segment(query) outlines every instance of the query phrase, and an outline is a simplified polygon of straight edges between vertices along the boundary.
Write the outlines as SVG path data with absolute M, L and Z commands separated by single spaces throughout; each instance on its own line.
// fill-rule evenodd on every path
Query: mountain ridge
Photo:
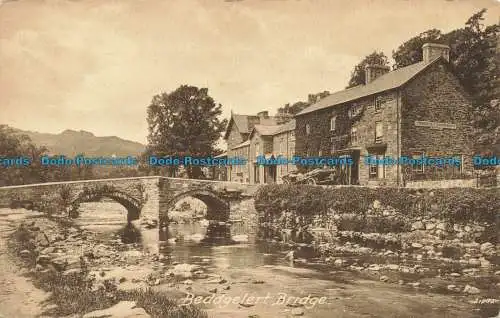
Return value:
M 138 142 L 128 140 L 115 136 L 96 136 L 91 132 L 83 130 L 75 130 L 67 129 L 58 134 L 48 133 L 42 133 L 34 131 L 24 130 L 9 126 L 17 134 L 27 135 L 36 146 L 43 146 L 47 148 L 50 154 L 57 155 L 73 156 L 82 153 L 88 156 L 109 156 L 113 155 L 120 156 L 138 156 L 144 151 L 146 146 Z

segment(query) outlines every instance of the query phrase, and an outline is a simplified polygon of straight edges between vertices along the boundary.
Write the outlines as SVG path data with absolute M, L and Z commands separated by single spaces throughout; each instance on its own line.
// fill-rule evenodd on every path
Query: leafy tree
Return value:
M 278 108 L 277 114 L 287 114 L 294 115 L 298 113 L 312 104 L 313 104 L 319 100 L 331 94 L 330 93 L 329 91 L 324 91 L 314 94 L 309 94 L 308 96 L 308 100 L 307 102 L 303 101 L 299 101 L 292 104 L 288 103 L 286 104 L 282 107 Z
M 71 180 L 88 180 L 93 178 L 94 176 L 94 167 L 91 165 L 87 165 L 81 164 L 83 165 L 72 165 L 70 171 L 70 176 Z M 81 153 L 77 155 L 76 154 L 75 158 L 80 156 L 85 158 L 85 154 Z
M 397 50 L 393 51 L 392 56 L 395 61 L 395 65 L 393 66 L 395 69 L 403 67 L 422 61 L 423 57 L 422 50 L 422 46 L 426 43 L 432 42 L 433 43 L 438 43 L 445 44 L 445 40 L 440 30 L 435 29 L 431 29 L 424 32 L 410 39 L 399 46 Z
M 359 63 L 355 67 L 351 74 L 351 77 L 348 84 L 347 88 L 349 88 L 360 85 L 365 84 L 365 65 L 377 65 L 388 66 L 388 59 L 386 55 L 382 52 L 378 52 L 374 51 L 374 52 L 367 56 Z
M 453 71 L 460 81 L 464 88 L 472 98 L 473 106 L 471 110 L 473 114 L 472 123 L 475 133 L 475 144 L 480 152 L 489 149 L 498 152 L 498 133 L 500 122 L 500 110 L 496 101 L 500 99 L 500 84 L 499 80 L 500 68 L 500 61 L 499 36 L 500 26 L 496 24 L 485 27 L 482 22 L 487 9 L 482 9 L 467 20 L 464 27 L 457 29 L 445 34 L 435 29 L 424 32 L 402 44 L 393 54 L 396 69 L 418 62 L 422 60 L 422 45 L 429 42 L 446 44 L 450 46 L 450 60 Z
M 40 158 L 46 151 L 46 149 L 42 147 L 38 147 L 33 144 L 28 136 L 18 134 L 11 128 L 5 125 L 0 125 L 0 157 L 9 158 L 27 157 L 31 159 L 32 163 L 26 166 L 16 165 L 0 168 L 0 180 L 6 185 L 12 185 L 32 183 L 43 181 L 48 178 L 47 172 L 42 169 L 40 162 Z
M 217 151 L 216 144 L 225 128 L 228 121 L 219 119 L 222 113 L 221 104 L 216 104 L 213 98 L 208 95 L 208 89 L 185 85 L 184 84 L 171 93 L 164 93 L 154 96 L 151 103 L 148 107 L 147 118 L 149 129 L 147 152 L 160 156 L 179 154 L 181 160 L 185 153 L 195 155 L 202 154 L 210 155 Z M 203 177 L 201 167 L 190 166 L 186 167 L 189 178 L 198 178 Z

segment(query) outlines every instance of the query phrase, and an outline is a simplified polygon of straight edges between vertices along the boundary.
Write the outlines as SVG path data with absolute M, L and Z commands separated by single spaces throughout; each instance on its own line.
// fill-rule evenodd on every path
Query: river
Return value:
M 284 257 L 290 249 L 279 247 L 275 244 L 256 241 L 255 229 L 249 229 L 237 222 L 231 226 L 231 236 L 240 238 L 246 236 L 246 242 L 234 244 L 207 244 L 199 241 L 204 235 L 207 228 L 203 221 L 196 221 L 182 224 L 170 224 L 167 231 L 161 233 L 160 252 L 166 256 L 165 261 L 170 265 L 187 263 L 201 265 L 205 274 L 218 275 L 223 279 L 218 283 L 209 283 L 205 281 L 189 280 L 189 285 L 177 287 L 177 295 L 195 293 L 204 297 L 207 302 L 204 306 L 212 317 L 286 317 L 293 316 L 316 317 L 446 317 L 479 317 L 471 314 L 470 306 L 462 300 L 457 300 L 450 296 L 430 293 L 399 285 L 380 282 L 377 278 L 369 277 L 353 271 L 337 269 L 333 266 L 327 266 L 310 259 L 306 262 L 292 262 Z M 103 239 L 116 238 L 118 234 L 122 235 L 126 220 L 126 211 L 120 205 L 110 202 L 102 202 L 98 204 L 89 203 L 91 208 L 87 207 L 77 221 L 80 226 L 100 233 Z M 242 305 L 233 299 L 246 297 L 246 303 Z M 172 292 L 170 287 L 156 286 L 168 292 Z M 219 301 L 215 303 L 213 295 L 220 296 Z M 185 298 L 186 302 L 194 300 Z

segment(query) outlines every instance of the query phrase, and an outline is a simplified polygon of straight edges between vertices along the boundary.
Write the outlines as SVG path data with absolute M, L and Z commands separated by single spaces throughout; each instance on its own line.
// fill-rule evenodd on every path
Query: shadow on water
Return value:
M 121 238 L 123 244 L 141 243 L 142 241 L 142 236 L 139 229 L 136 228 L 133 224 L 129 222 L 129 223 L 117 231 L 116 235 L 120 238 Z

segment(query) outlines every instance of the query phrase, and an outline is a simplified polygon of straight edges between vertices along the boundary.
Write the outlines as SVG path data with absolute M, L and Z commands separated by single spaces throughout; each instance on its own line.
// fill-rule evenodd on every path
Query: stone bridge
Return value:
M 63 202 L 66 207 L 78 207 L 79 203 L 97 201 L 103 198 L 109 198 L 119 203 L 127 209 L 127 221 L 141 220 L 140 224 L 159 224 L 160 229 L 168 223 L 168 211 L 172 209 L 178 201 L 188 197 L 192 197 L 200 200 L 207 205 L 207 219 L 211 220 L 226 221 L 233 217 L 238 218 L 246 214 L 255 215 L 253 196 L 258 186 L 231 182 L 160 177 L 156 176 L 145 177 L 105 179 L 47 183 L 0 187 L 0 207 L 11 207 L 16 204 L 31 205 L 36 207 L 45 202 Z M 157 242 L 159 234 L 157 230 L 155 234 Z M 151 231 L 147 231 L 149 236 L 152 235 Z M 149 237 L 149 241 L 156 239 Z

